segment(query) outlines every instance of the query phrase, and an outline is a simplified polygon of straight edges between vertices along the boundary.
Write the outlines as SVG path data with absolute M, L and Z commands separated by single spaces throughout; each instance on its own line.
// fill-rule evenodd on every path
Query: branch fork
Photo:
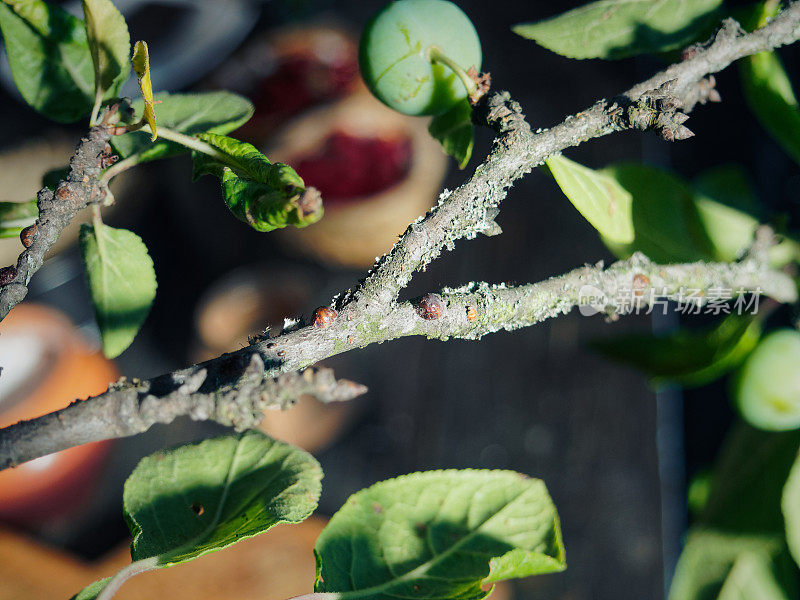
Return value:
M 685 53 L 685 59 L 623 93 L 612 103 L 601 101 L 549 129 L 532 131 L 517 103 L 505 91 L 487 95 L 475 106 L 474 117 L 498 133 L 489 156 L 459 189 L 442 192 L 438 204 L 424 217 L 411 224 L 389 253 L 380 258 L 361 282 L 334 301 L 339 316 L 321 328 L 313 324 L 286 330 L 275 338 L 256 337 L 242 350 L 145 382 L 118 383 L 102 394 L 54 413 L 0 429 L 0 469 L 83 443 L 137 434 L 157 422 L 166 423 L 180 415 L 215 420 L 238 429 L 255 426 L 265 408 L 290 406 L 302 394 L 311 394 L 326 402 L 354 398 L 366 390 L 357 383 L 335 379 L 328 369 L 306 369 L 326 358 L 353 349 L 406 336 L 421 335 L 435 339 L 476 339 L 500 329 L 513 330 L 567 313 L 581 303 L 581 288 L 587 284 L 606 290 L 628 286 L 635 290 L 658 289 L 668 298 L 683 286 L 759 289 L 779 302 L 797 301 L 796 283 L 785 273 L 771 268 L 757 247 L 751 257 L 737 263 L 654 264 L 639 254 L 606 268 L 588 265 L 545 281 L 516 287 L 475 283 L 456 289 L 444 289 L 411 302 L 398 302 L 399 293 L 419 271 L 461 239 L 500 233 L 496 220 L 500 204 L 512 184 L 550 156 L 594 138 L 629 129 L 654 129 L 668 139 L 684 139 L 692 133 L 683 125 L 697 102 L 718 101 L 712 74 L 745 56 L 771 50 L 800 39 L 800 2 L 794 2 L 764 27 L 746 35 L 734 21 L 727 20 L 710 44 Z M 46 189 L 39 192 L 40 215 L 31 245 L 20 256 L 14 273 L 0 269 L 0 320 L 25 296 L 29 279 L 41 265 L 45 253 L 78 210 L 90 202 L 101 175 L 106 144 L 117 128 L 112 125 L 94 126 L 78 146 L 67 177 L 54 193 Z M 619 307 L 609 304 L 607 313 L 620 314 Z M 127 167 L 124 160 L 105 173 Z

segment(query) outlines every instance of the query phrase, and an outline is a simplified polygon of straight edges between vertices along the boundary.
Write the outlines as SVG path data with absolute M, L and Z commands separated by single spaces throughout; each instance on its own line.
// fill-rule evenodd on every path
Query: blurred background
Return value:
M 427 120 L 395 115 L 364 93 L 356 61 L 357 32 L 383 1 L 251 0 L 118 0 L 134 38 L 149 41 L 155 91 L 229 89 L 255 102 L 255 118 L 235 134 L 280 160 L 292 162 L 306 182 L 323 189 L 326 217 L 308 229 L 261 234 L 231 216 L 212 177 L 191 184 L 191 163 L 186 156 L 139 166 L 114 182 L 115 206 L 103 215 L 108 224 L 132 229 L 143 238 L 154 260 L 159 288 L 151 314 L 131 347 L 112 363 L 102 358 L 73 229 L 32 281 L 29 299 L 0 325 L 0 425 L 48 411 L 101 390 L 118 375 L 151 377 L 242 346 L 248 335 L 328 303 L 334 294 L 352 285 L 408 224 L 432 205 L 442 187 L 456 188 L 490 149 L 490 133 L 479 130 L 473 163 L 461 173 L 426 134 Z M 284 598 L 312 590 L 313 542 L 321 524 L 354 492 L 381 479 L 428 468 L 509 468 L 544 479 L 561 515 L 569 567 L 564 573 L 523 580 L 497 590 L 495 598 L 632 599 L 664 597 L 687 524 L 686 480 L 710 464 L 732 417 L 723 383 L 687 394 L 674 389 L 654 393 L 641 375 L 606 362 L 585 347 L 589 340 L 618 333 L 676 328 L 678 316 L 628 317 L 612 325 L 574 313 L 532 328 L 489 336 L 480 342 L 405 339 L 325 360 L 337 375 L 367 384 L 369 393 L 349 404 L 326 408 L 307 399 L 287 414 L 269 412 L 262 427 L 275 436 L 312 450 L 326 472 L 318 518 L 298 527 L 280 529 L 189 565 L 141 577 L 123 588 L 119 598 L 170 595 L 174 598 Z M 128 532 L 121 515 L 122 484 L 141 457 L 158 449 L 211 435 L 216 427 L 182 420 L 137 437 L 79 448 L 0 476 L 0 600 L 65 597 L 126 562 Z M 414 279 L 404 297 L 474 281 L 528 283 L 612 257 L 593 231 L 546 174 L 537 171 L 513 187 L 499 217 L 504 235 L 463 242 Z M 494 88 L 511 90 L 534 128 L 551 126 L 600 99 L 612 97 L 665 65 L 653 57 L 612 62 L 567 60 L 511 33 L 510 25 L 560 13 L 582 2 L 458 0 L 478 29 Z M 744 165 L 768 208 L 797 214 L 800 173 L 745 110 L 734 68 L 717 76 L 723 104 L 697 108 L 688 124 L 697 137 L 673 145 L 640 133 L 617 134 L 585 144 L 567 154 L 592 168 L 627 159 L 672 167 L 686 177 L 729 162 Z M 0 70 L 0 188 L 4 200 L 26 200 L 37 192 L 43 172 L 64 165 L 83 129 L 51 124 L 17 100 L 6 70 Z M 22 247 L 14 240 L 0 240 L 0 264 L 11 264 Z M 790 74 L 799 64 L 796 50 L 783 53 Z

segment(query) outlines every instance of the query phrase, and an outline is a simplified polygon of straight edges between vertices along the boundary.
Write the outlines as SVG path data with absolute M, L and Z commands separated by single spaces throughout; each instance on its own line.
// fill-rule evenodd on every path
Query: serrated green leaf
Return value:
M 614 243 L 627 244 L 633 242 L 635 236 L 632 217 L 632 195 L 612 177 L 579 164 L 561 155 L 556 155 L 548 158 L 545 162 L 560 188 L 575 207 L 603 237 Z
M 193 151 L 194 179 L 204 174 L 211 174 L 221 179 L 224 200 L 235 216 L 257 230 L 264 232 L 288 226 L 304 227 L 317 221 L 322 217 L 323 207 L 318 197 L 305 197 L 305 183 L 290 166 L 280 163 L 272 163 L 252 145 L 226 136 L 206 133 L 197 135 L 198 139 L 209 144 L 214 151 L 214 155 Z
M 456 159 L 461 169 L 465 168 L 471 157 L 474 144 L 474 127 L 471 120 L 472 108 L 467 98 L 458 103 L 445 113 L 433 117 L 429 125 L 428 130 L 431 136 L 440 142 L 445 152 Z
M 180 94 L 159 93 L 154 95 L 154 101 L 158 103 L 158 121 L 161 126 L 188 135 L 207 133 L 226 134 L 236 129 L 250 119 L 254 111 L 253 105 L 245 98 L 230 92 L 220 91 Z M 141 131 L 136 131 L 113 137 L 111 143 L 117 153 L 123 158 L 135 157 L 136 162 L 141 163 L 189 152 L 187 148 L 179 144 L 161 138 L 151 143 L 149 134 Z M 144 108 L 144 100 L 138 99 L 131 104 L 136 115 L 142 115 Z
M 57 6 L 38 0 L 0 0 L 0 27 L 13 78 L 23 98 L 35 110 L 56 121 L 66 123 L 73 122 L 87 115 L 91 111 L 94 95 L 94 78 L 91 53 L 89 49 L 83 22 Z
M 258 535 L 281 523 L 298 523 L 306 519 L 316 508 L 321 490 L 322 471 L 318 462 L 305 451 L 252 430 L 236 435 L 229 435 L 157 453 L 143 459 L 125 483 L 123 500 L 125 517 L 133 536 L 131 551 L 133 561 L 156 559 L 159 568 L 186 562 Z M 108 583 L 107 579 L 91 584 L 76 596 L 77 600 L 93 600 Z
M 123 229 L 116 229 L 103 224 L 97 229 L 91 225 L 83 224 L 79 236 L 81 252 L 88 279 L 90 293 L 105 355 L 110 358 L 116 357 L 129 346 L 147 316 L 156 293 L 156 281 L 153 263 L 142 240 L 133 232 Z
M 713 327 L 699 330 L 681 329 L 666 336 L 659 337 L 649 334 L 635 334 L 593 341 L 591 345 L 598 352 L 607 358 L 637 369 L 647 376 L 655 387 L 670 383 L 678 383 L 688 387 L 705 385 L 719 378 L 740 364 L 756 346 L 761 335 L 761 323 L 750 314 L 730 314 Z
M 480 585 L 504 579 L 560 571 L 566 567 L 557 513 L 542 481 L 508 471 L 462 470 L 417 473 L 385 481 L 354 494 L 334 516 L 318 538 L 315 548 L 318 570 L 315 588 L 317 592 L 336 592 L 340 599 L 368 598 L 374 600 L 394 598 L 415 599 L 478 599 L 486 596 Z
M 656 53 L 678 48 L 709 35 L 721 15 L 719 9 L 723 0 L 603 0 L 587 4 L 543 21 L 519 24 L 512 28 L 518 35 L 535 41 L 547 49 L 570 58 L 584 59 L 591 58 L 618 59 L 646 53 Z
M 798 456 L 793 464 L 782 492 L 781 502 L 782 512 L 785 524 L 785 531 L 787 543 L 790 551 L 796 563 L 800 566 L 800 456 Z
M 305 451 L 252 430 L 236 435 L 229 435 L 155 454 L 142 460 L 125 484 L 124 497 L 125 516 L 134 536 L 131 549 L 133 561 L 157 556 L 163 566 L 178 564 L 226 547 L 264 532 L 279 523 L 299 523 L 308 517 L 316 507 L 321 489 L 322 470 L 317 461 Z
M 130 74 L 130 63 L 129 58 L 131 51 L 129 31 L 125 19 L 110 0 L 82 0 L 87 37 L 92 56 L 95 76 L 95 95 L 102 97 L 106 95 L 117 96 L 121 86 Z
M 143 106 L 143 119 L 150 128 L 150 142 L 157 140 L 157 126 L 154 105 L 154 98 L 150 74 L 149 51 L 147 43 L 143 41 L 137 41 L 135 45 L 131 60 L 134 71 L 137 77 L 142 96 Z

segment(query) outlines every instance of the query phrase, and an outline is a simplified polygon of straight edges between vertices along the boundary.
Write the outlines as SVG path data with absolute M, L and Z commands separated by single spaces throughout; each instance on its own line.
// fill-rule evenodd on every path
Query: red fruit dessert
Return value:
M 403 115 L 387 108 L 368 93 L 351 95 L 331 106 L 319 108 L 290 124 L 280 132 L 266 152 L 271 159 L 292 165 L 308 185 L 316 187 L 322 192 L 325 214 L 318 223 L 302 229 L 287 228 L 276 233 L 297 249 L 324 261 L 359 268 L 371 265 L 377 256 L 388 251 L 407 226 L 430 208 L 436 199 L 446 168 L 446 157 L 439 145 L 427 132 L 427 120 Z

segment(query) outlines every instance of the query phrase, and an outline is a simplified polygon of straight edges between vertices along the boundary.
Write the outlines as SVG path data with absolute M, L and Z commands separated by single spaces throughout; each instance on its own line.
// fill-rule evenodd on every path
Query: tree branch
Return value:
M 17 265 L 0 269 L 0 320 L 4 319 L 13 307 L 25 298 L 31 277 L 42 265 L 46 254 L 54 244 L 60 234 L 80 211 L 88 205 L 102 199 L 98 180 L 111 150 L 108 143 L 114 131 L 112 126 L 101 124 L 90 129 L 87 136 L 81 139 L 71 160 L 67 178 L 59 183 L 54 191 L 44 186 L 37 194 L 39 214 L 35 224 L 25 230 L 29 244 L 18 257 Z
M 96 441 L 132 436 L 145 431 L 157 423 L 167 424 L 180 416 L 188 416 L 194 420 L 211 420 L 242 430 L 258 425 L 266 408 L 285 409 L 295 404 L 300 396 L 308 394 L 323 402 L 348 401 L 366 392 L 366 387 L 348 380 L 336 380 L 331 369 L 308 369 L 301 373 L 294 371 L 272 378 L 264 378 L 265 365 L 259 354 L 253 352 L 220 358 L 207 364 L 147 381 L 121 379 L 104 393 L 84 401 L 78 401 L 59 411 L 0 430 L 0 470 L 70 447 Z
M 445 191 L 440 197 L 439 203 L 422 221 L 411 224 L 392 250 L 378 261 L 366 278 L 354 291 L 344 296 L 340 304 L 343 309 L 349 304 L 360 304 L 358 310 L 386 310 L 414 275 L 461 238 L 471 239 L 481 232 L 491 236 L 501 231 L 494 221 L 500 204 L 512 184 L 550 156 L 591 139 L 629 129 L 654 129 L 670 140 L 688 138 L 692 133 L 682 125 L 688 114 L 698 102 L 719 98 L 713 89 L 713 79 L 705 80 L 706 76 L 722 70 L 739 58 L 785 45 L 800 39 L 800 2 L 794 2 L 766 26 L 746 35 L 735 20 L 727 19 L 707 47 L 693 48 L 691 56 L 633 87 L 610 102 L 602 100 L 551 129 L 533 133 L 516 102 L 506 93 L 494 93 L 482 108 L 482 118 L 488 126 L 498 131 L 492 151 L 467 182 L 453 192 Z
M 347 380 L 335 381 L 330 370 L 307 370 L 301 375 L 295 370 L 351 349 L 413 335 L 443 340 L 452 338 L 475 339 L 500 330 L 516 330 L 566 313 L 585 300 L 586 286 L 607 300 L 601 308 L 608 315 L 624 314 L 630 306 L 623 292 L 628 289 L 644 305 L 659 299 L 675 299 L 690 289 L 705 295 L 715 288 L 757 290 L 781 302 L 796 301 L 796 289 L 791 277 L 753 258 L 735 264 L 702 262 L 674 265 L 656 265 L 639 253 L 604 270 L 602 265 L 582 267 L 539 283 L 517 287 L 473 283 L 458 289 L 444 289 L 438 294 L 397 304 L 387 313 L 364 313 L 357 319 L 338 318 L 326 327 L 308 326 L 224 356 L 150 381 L 122 382 L 111 387 L 105 394 L 74 403 L 63 410 L 0 430 L 0 469 L 83 443 L 138 434 L 157 423 L 168 423 L 178 416 L 187 415 L 196 420 L 213 420 L 240 430 L 258 425 L 266 407 L 287 408 L 302 394 L 312 394 L 325 401 L 351 399 L 367 389 Z M 421 311 L 420 302 L 440 302 L 441 311 Z M 265 365 L 268 377 L 277 378 L 264 380 Z
M 304 376 L 289 373 L 351 349 L 415 334 L 443 340 L 453 337 L 476 339 L 487 333 L 524 327 L 567 312 L 580 303 L 584 285 L 599 289 L 604 299 L 602 309 L 611 316 L 625 312 L 615 293 L 626 288 L 642 292 L 641 302 L 677 297 L 683 287 L 707 293 L 714 288 L 759 290 L 781 302 L 795 302 L 797 293 L 792 278 L 769 267 L 762 251 L 735 264 L 701 263 L 656 266 L 640 254 L 603 270 L 601 266 L 586 266 L 542 282 L 515 288 L 502 285 L 472 284 L 456 290 L 447 289 L 411 302 L 397 303 L 397 295 L 416 273 L 459 239 L 501 232 L 495 221 L 500 203 L 512 183 L 553 154 L 593 138 L 628 129 L 655 129 L 668 139 L 686 138 L 685 115 L 696 103 L 715 98 L 709 74 L 722 69 L 738 58 L 784 45 L 800 38 L 800 2 L 795 2 L 762 29 L 745 35 L 734 21 L 727 21 L 707 48 L 692 49 L 692 56 L 638 85 L 611 102 L 602 101 L 549 130 L 532 133 L 517 104 L 505 93 L 494 94 L 475 110 L 477 117 L 499 132 L 491 154 L 462 187 L 442 194 L 437 208 L 410 226 L 390 253 L 380 259 L 359 286 L 339 299 L 340 314 L 328 313 L 311 325 L 288 331 L 273 339 L 255 339 L 248 348 L 145 382 L 122 383 L 94 398 L 73 404 L 61 411 L 0 430 L 0 469 L 79 444 L 138 433 L 158 422 L 168 422 L 180 415 L 213 420 L 242 429 L 257 423 L 265 406 L 282 406 L 303 391 L 320 394 L 319 382 L 309 383 Z M 350 397 L 363 390 L 353 383 L 332 383 L 332 376 L 323 387 L 334 397 Z

